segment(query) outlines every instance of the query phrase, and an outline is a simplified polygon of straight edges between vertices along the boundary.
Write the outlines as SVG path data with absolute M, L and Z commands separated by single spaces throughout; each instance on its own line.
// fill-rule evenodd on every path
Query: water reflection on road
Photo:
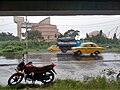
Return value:
M 75 61 L 88 60 L 103 60 L 103 56 L 97 56 L 83 55 L 79 56 L 78 54 L 78 56 L 70 54 L 57 54 L 58 61 L 67 61 L 71 60 Z
M 98 75 L 100 70 L 102 70 L 106 68 L 112 68 L 118 71 L 119 69 L 120 71 L 120 53 L 103 53 L 97 56 L 91 56 L 86 54 L 86 55 L 79 56 L 75 56 L 71 53 L 64 54 L 59 52 L 57 53 L 46 53 L 42 54 L 38 53 L 29 53 L 28 58 L 28 60 L 33 62 L 33 64 L 37 66 L 42 66 L 54 62 L 58 65 L 55 68 L 57 74 L 56 78 L 64 79 L 65 78 L 82 79 L 83 79 L 83 76 L 88 75 Z M 18 58 L 13 59 L 9 59 L 4 57 L 0 57 L 0 75 L 0 79 L 3 81 L 0 81 L 0 84 L 7 84 L 7 80 L 9 77 L 14 71 L 15 66 L 22 60 Z M 1 64 L 7 65 L 5 64 L 9 64 L 9 66 L 4 66 Z

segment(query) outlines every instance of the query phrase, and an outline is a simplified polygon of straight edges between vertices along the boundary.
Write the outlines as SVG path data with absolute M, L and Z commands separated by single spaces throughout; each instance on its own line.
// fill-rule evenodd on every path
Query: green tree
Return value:
M 78 36 L 80 31 L 71 29 L 67 31 L 64 33 L 65 38 L 66 37 L 70 37 L 75 38 L 77 34 Z
M 102 36 L 103 34 L 102 30 L 101 29 L 99 35 Z
M 117 36 L 115 32 L 113 38 L 114 44 L 118 44 L 119 40 L 118 41 Z
M 28 31 L 28 39 L 31 40 L 42 40 L 43 38 L 41 32 L 36 30 L 32 30 Z
M 117 33 L 114 33 L 113 40 L 116 40 L 117 39 L 116 34 Z
M 89 36 L 88 33 L 86 33 L 86 37 L 88 40 Z
M 60 38 L 64 37 L 64 35 L 60 33 L 59 35 L 58 33 L 58 38 Z
M 8 33 L 10 32 L 4 33 L 6 32 L 2 32 L 1 34 L 0 32 L 0 41 L 5 41 L 14 40 L 18 40 L 20 39 L 12 34 L 14 33 Z

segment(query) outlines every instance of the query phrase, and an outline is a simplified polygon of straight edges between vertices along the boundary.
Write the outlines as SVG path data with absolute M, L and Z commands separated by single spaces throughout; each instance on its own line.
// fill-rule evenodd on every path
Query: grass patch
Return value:
M 120 82 L 118 81 L 113 80 L 111 81 L 108 80 L 104 77 L 97 77 L 90 80 L 86 81 L 82 81 L 78 80 L 80 81 L 69 79 L 62 80 L 58 79 L 53 82 L 53 83 L 45 85 L 41 85 L 35 84 L 36 85 L 26 84 L 20 84 L 13 86 L 7 86 L 3 87 L 5 86 L 0 86 L 0 90 L 120 90 Z
M 107 52 L 120 52 L 120 48 L 112 48 L 110 49 L 108 48 L 104 50 Z

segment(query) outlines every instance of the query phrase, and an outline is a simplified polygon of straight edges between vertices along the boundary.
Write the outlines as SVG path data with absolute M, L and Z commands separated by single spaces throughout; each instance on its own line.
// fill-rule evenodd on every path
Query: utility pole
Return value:
M 28 62 L 28 31 L 27 28 L 28 30 L 27 24 L 28 26 L 27 19 L 27 15 L 26 18 L 26 34 L 25 38 L 26 42 L 26 62 Z

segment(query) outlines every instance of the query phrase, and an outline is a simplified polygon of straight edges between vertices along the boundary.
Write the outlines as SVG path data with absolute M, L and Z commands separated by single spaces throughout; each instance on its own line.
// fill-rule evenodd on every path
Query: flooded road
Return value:
M 45 65 L 50 64 L 53 62 L 57 64 L 57 67 L 56 65 L 55 69 L 57 73 L 56 78 L 63 79 L 70 78 L 72 79 L 83 80 L 84 76 L 88 75 L 89 76 L 95 76 L 100 74 L 99 72 L 104 69 L 108 68 L 112 68 L 118 71 L 120 70 L 120 53 L 103 53 L 97 56 L 91 56 L 86 54 L 86 55 L 79 56 L 75 56 L 70 52 L 64 54 L 60 52 L 55 52 L 51 53 L 29 53 L 28 57 L 28 61 L 32 61 L 35 66 L 41 66 Z M 19 62 L 21 62 L 21 59 L 9 59 L 4 57 L 0 57 L 0 84 L 3 85 L 7 85 L 7 81 L 11 74 L 15 72 L 14 69 Z

